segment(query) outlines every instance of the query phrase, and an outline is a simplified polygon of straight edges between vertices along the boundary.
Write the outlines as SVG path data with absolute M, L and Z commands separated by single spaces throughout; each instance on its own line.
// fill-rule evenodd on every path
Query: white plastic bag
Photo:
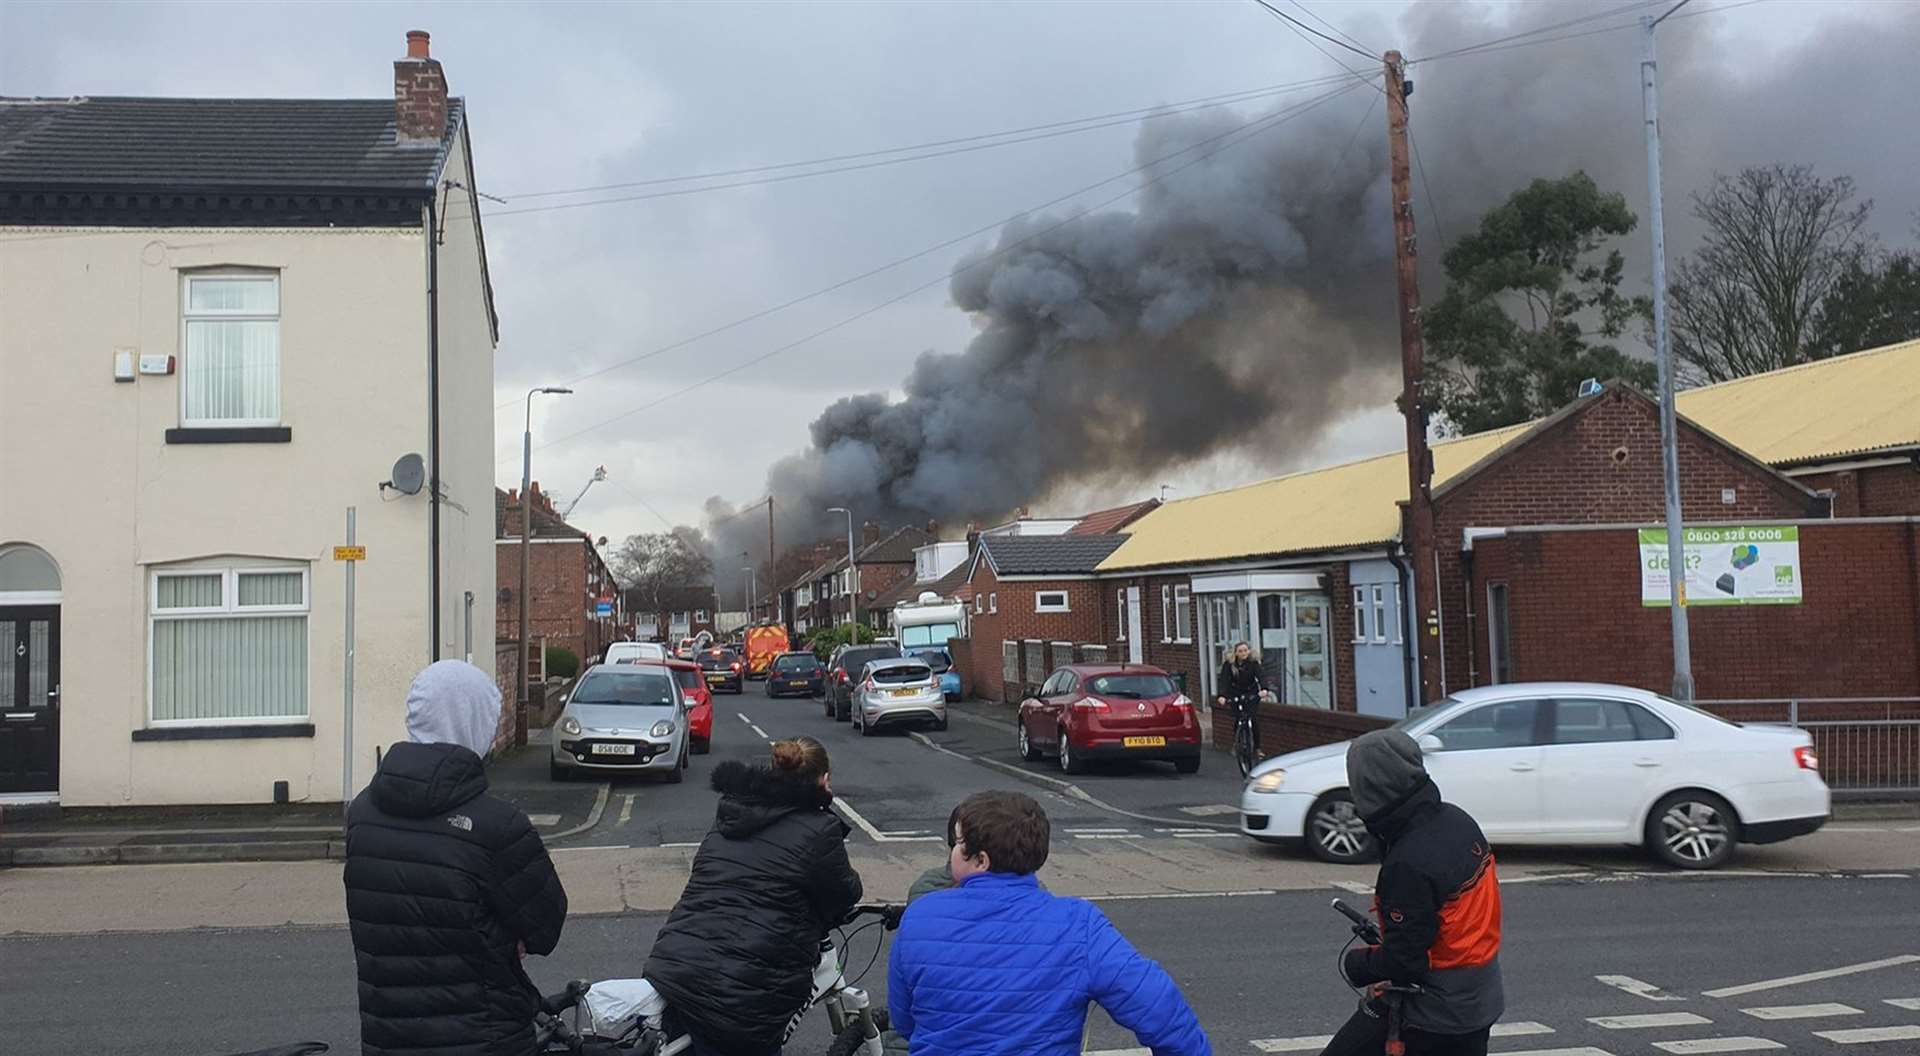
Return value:
M 589 1031 L 603 1038 L 621 1038 L 643 1020 L 656 1029 L 659 1025 L 659 1018 L 666 1010 L 666 1003 L 651 983 L 643 978 L 607 980 L 593 983 L 583 1000 L 590 1018 Z

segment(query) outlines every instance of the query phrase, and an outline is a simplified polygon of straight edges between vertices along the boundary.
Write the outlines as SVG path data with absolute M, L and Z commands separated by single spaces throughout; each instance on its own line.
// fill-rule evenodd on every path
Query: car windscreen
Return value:
M 1087 684 L 1087 692 L 1097 696 L 1111 696 L 1132 699 L 1146 699 L 1174 695 L 1177 691 L 1170 677 L 1162 674 L 1113 674 L 1094 676 Z
M 921 665 L 902 665 L 877 669 L 871 675 L 876 684 L 901 684 L 925 681 L 932 677 L 932 671 L 928 667 Z
M 670 706 L 675 703 L 675 689 L 671 678 L 666 672 L 655 669 L 628 671 L 593 671 L 583 678 L 571 697 L 572 704 Z
M 784 673 L 809 673 L 816 672 L 821 666 L 818 658 L 810 654 L 802 655 L 788 655 L 779 657 L 775 662 L 775 670 Z
M 953 665 L 950 655 L 943 651 L 925 651 L 914 653 L 916 657 L 926 662 L 935 674 L 943 674 L 950 670 Z
M 902 629 L 900 634 L 902 646 L 908 647 L 943 643 L 949 639 L 958 636 L 958 625 L 950 622 L 930 625 L 910 626 Z
M 897 658 L 903 655 L 898 649 L 891 646 L 881 646 L 847 650 L 841 655 L 840 662 L 841 666 L 850 673 L 858 673 L 866 664 L 875 660 Z

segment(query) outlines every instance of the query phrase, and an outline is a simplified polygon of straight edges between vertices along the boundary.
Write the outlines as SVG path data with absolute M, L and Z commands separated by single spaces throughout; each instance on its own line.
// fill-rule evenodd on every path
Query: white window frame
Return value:
M 1403 583 L 1396 581 L 1394 588 L 1394 598 L 1395 618 L 1393 622 L 1393 631 L 1392 642 L 1397 645 L 1404 643 L 1404 629 L 1406 621 L 1405 594 Z
M 1368 641 L 1366 630 L 1367 613 L 1366 590 L 1365 585 L 1354 585 L 1352 589 L 1352 643 L 1361 644 Z
M 1036 590 L 1034 594 L 1034 612 L 1039 613 L 1061 613 L 1070 612 L 1070 599 L 1069 592 L 1064 590 Z M 1058 604 L 1044 603 L 1042 598 L 1058 597 Z
M 181 381 L 177 384 L 181 428 L 252 428 L 281 426 L 284 421 L 284 350 L 281 340 L 281 325 L 284 314 L 283 289 L 278 270 L 229 268 L 204 271 L 184 271 L 180 273 L 179 300 L 180 312 L 178 343 Z M 192 366 L 188 354 L 188 324 L 194 320 L 246 321 L 269 321 L 275 324 L 276 388 L 275 401 L 282 414 L 273 418 L 193 419 L 187 414 L 188 376 Z M 253 312 L 190 309 L 192 282 L 202 280 L 269 280 L 274 289 L 275 311 L 271 316 Z
M 284 725 L 302 725 L 312 722 L 313 657 L 311 567 L 304 564 L 263 565 L 232 565 L 220 563 L 202 563 L 156 568 L 149 572 L 146 611 L 146 655 L 144 675 L 147 728 Z M 251 716 L 157 720 L 154 716 L 154 633 L 156 623 L 205 618 L 263 617 L 295 615 L 307 617 L 307 660 L 308 682 L 305 714 L 294 716 Z M 299 573 L 303 602 L 297 605 L 240 605 L 238 601 L 238 579 L 243 574 L 286 574 Z M 199 577 L 215 574 L 222 576 L 222 598 L 220 606 L 198 606 L 161 609 L 157 604 L 161 579 Z
M 997 592 L 990 592 L 988 595 L 988 610 L 989 614 L 997 614 Z
M 1116 590 L 1117 617 L 1115 642 L 1122 642 L 1129 641 L 1129 629 L 1127 625 L 1127 588 L 1121 587 Z
M 1162 614 L 1162 643 L 1172 642 L 1173 626 L 1173 613 L 1172 590 L 1171 585 L 1163 584 L 1160 590 Z
M 1370 596 L 1373 619 L 1373 643 L 1384 644 L 1388 641 L 1387 634 L 1388 613 L 1386 605 L 1384 584 L 1372 584 L 1370 588 Z
M 1194 640 L 1194 610 L 1190 585 L 1176 584 L 1173 589 L 1174 609 L 1176 628 L 1174 641 L 1191 644 Z M 1183 597 L 1185 601 L 1185 616 L 1181 614 Z

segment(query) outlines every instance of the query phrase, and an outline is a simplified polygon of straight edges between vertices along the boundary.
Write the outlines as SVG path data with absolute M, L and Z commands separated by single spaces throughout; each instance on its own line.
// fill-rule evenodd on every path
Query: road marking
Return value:
M 1507 878 L 1501 878 L 1500 883 L 1504 886 L 1520 884 L 1548 882 L 1573 879 L 1583 880 L 1596 878 L 1596 874 L 1590 871 L 1553 873 L 1523 875 Z
M 1202 805 L 1178 808 L 1180 812 L 1197 816 L 1215 816 L 1237 814 L 1239 809 L 1233 805 L 1217 804 Z
M 696 848 L 702 845 L 697 841 L 691 842 L 675 842 L 663 843 L 658 846 L 664 848 Z
M 833 804 L 845 817 L 877 842 L 885 843 L 896 842 L 944 842 L 944 837 L 935 835 L 921 836 L 901 836 L 891 835 L 879 829 L 857 812 L 845 798 L 834 797 Z
M 1605 1029 L 1620 1030 L 1661 1028 L 1712 1024 L 1711 1020 L 1703 1016 L 1685 1012 L 1589 1017 L 1588 1022 Z
M 1176 832 L 1171 835 L 1178 839 L 1200 839 L 1204 838 L 1227 839 L 1235 839 L 1240 835 L 1236 833 L 1214 832 Z
M 1653 984 L 1626 975 L 1595 975 L 1595 979 L 1603 984 L 1646 999 L 1657 1002 L 1686 1000 L 1684 997 L 1667 993 Z
M 1886 999 L 1885 1003 L 1892 1006 L 1908 1010 L 1920 1011 L 1920 998 L 1897 998 L 1895 999 Z
M 549 813 L 531 814 L 527 816 L 530 823 L 537 827 L 550 827 L 556 825 L 560 822 L 562 815 Z
M 1258 1050 L 1271 1053 L 1304 1052 L 1319 1052 L 1332 1041 L 1332 1036 L 1307 1036 L 1292 1038 L 1279 1038 L 1255 1040 L 1250 1043 Z M 1553 1029 L 1537 1022 L 1520 1022 L 1494 1025 L 1490 1034 L 1494 1037 L 1511 1037 L 1537 1035 L 1553 1033 Z M 1567 1056 L 1607 1055 L 1599 1049 L 1577 1049 L 1537 1050 L 1541 1053 L 1567 1054 Z M 1503 1056 L 1524 1056 L 1524 1054 L 1503 1054 Z
M 1330 886 L 1358 895 L 1371 895 L 1373 891 L 1373 886 L 1362 882 L 1341 880 L 1331 882 Z
M 592 845 L 594 846 L 577 847 L 555 848 L 551 853 L 579 852 L 592 851 L 619 850 L 629 850 L 631 845 Z
M 1143 838 L 1138 834 L 1122 832 L 1118 833 L 1074 833 L 1074 838 L 1078 840 L 1126 840 Z
M 1845 976 L 1890 967 L 1920 962 L 1920 955 L 1908 954 L 1878 960 L 1792 976 L 1706 991 L 1705 996 L 1721 998 Z
M 1143 1048 L 1132 1048 L 1128 1049 L 1100 1050 L 1092 1050 L 1086 1053 L 1085 1056 L 1151 1056 L 1151 1050 Z
M 1902 1026 L 1865 1028 L 1814 1032 L 1815 1036 L 1839 1044 L 1846 1045 L 1920 1039 L 1920 1026 L 1906 1025 Z
M 966 755 L 935 744 L 924 735 L 916 731 L 909 731 L 909 735 L 927 747 L 961 758 L 973 763 L 1005 771 L 1023 780 L 1045 784 L 1060 789 L 1064 795 L 1115 815 L 1160 824 L 1179 824 L 1178 820 L 1141 813 L 1118 807 L 1092 796 L 1079 786 L 1069 782 L 1037 773 L 1029 768 L 1014 765 L 990 758 Z M 1238 832 L 1237 826 L 1199 822 L 1194 824 L 1200 824 L 1223 831 Z
M 610 795 L 610 784 L 601 782 L 595 801 L 585 821 L 571 829 L 543 836 L 544 841 L 556 841 L 591 829 L 599 823 Z
M 1844 1004 L 1830 1002 L 1800 1005 L 1770 1006 L 1742 1009 L 1743 1013 L 1758 1019 L 1771 1021 L 1800 1019 L 1863 1014 L 1862 1010 Z
M 771 740 L 770 736 L 761 728 L 755 724 L 749 723 L 750 729 L 756 734 L 767 740 Z
M 1125 833 L 1129 830 L 1122 828 L 1083 827 L 1085 828 L 1069 828 L 1064 831 L 1076 834 L 1102 834 Z
M 1154 893 L 1086 896 L 1084 900 L 1093 902 L 1118 901 L 1175 900 L 1186 899 L 1251 897 L 1277 895 L 1279 891 L 1272 889 L 1241 890 L 1196 892 L 1162 892 Z
M 623 794 L 622 806 L 616 827 L 622 827 L 630 823 L 634 804 L 637 794 L 633 793 Z
M 1252 1040 L 1250 1044 L 1260 1051 L 1271 1053 L 1304 1052 L 1317 1052 L 1323 1050 L 1332 1040 L 1332 1035 Z
M 1684 1055 L 1732 1053 L 1786 1049 L 1785 1045 L 1779 1042 L 1760 1038 L 1743 1036 L 1733 1037 L 1654 1042 L 1653 1046 L 1666 1052 Z
M 1525 1050 L 1500 1053 L 1500 1056 L 1613 1056 L 1608 1051 L 1592 1046 L 1578 1046 L 1580 1047 Z
M 1499 1038 L 1541 1035 L 1555 1033 L 1554 1029 L 1544 1024 L 1531 1021 L 1522 1021 L 1510 1023 L 1497 1023 L 1491 1029 L 1489 1036 Z
M 753 724 L 751 718 L 743 712 L 736 712 L 737 715 L 743 723 L 747 724 L 751 727 Z

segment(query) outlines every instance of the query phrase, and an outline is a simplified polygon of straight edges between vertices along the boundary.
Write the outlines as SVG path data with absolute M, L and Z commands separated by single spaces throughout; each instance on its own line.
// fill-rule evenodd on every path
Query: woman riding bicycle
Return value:
M 1265 689 L 1263 672 L 1259 660 L 1253 656 L 1249 643 L 1242 641 L 1235 644 L 1223 664 L 1216 679 L 1217 694 L 1216 703 L 1222 707 L 1231 707 L 1237 719 L 1243 714 L 1251 721 L 1252 744 L 1256 752 L 1259 744 L 1258 706 L 1260 695 Z
M 808 1006 L 821 943 L 831 928 L 842 923 L 862 896 L 862 882 L 850 864 L 844 844 L 850 829 L 830 809 L 832 798 L 828 755 L 818 740 L 804 737 L 774 743 L 770 766 L 727 761 L 715 767 L 710 784 L 721 795 L 714 824 L 696 854 L 689 883 L 655 941 L 642 973 L 667 1000 L 694 1043 L 691 1055 L 759 1056 L 779 1052 L 791 1024 Z

